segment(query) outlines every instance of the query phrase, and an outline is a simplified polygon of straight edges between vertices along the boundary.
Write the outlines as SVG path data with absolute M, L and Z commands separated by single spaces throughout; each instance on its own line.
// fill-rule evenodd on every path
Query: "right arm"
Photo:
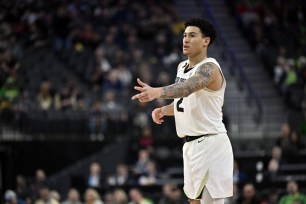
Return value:
M 162 118 L 165 116 L 173 116 L 174 114 L 174 103 L 172 102 L 171 104 L 158 108 L 154 109 L 152 112 L 152 117 L 153 121 L 157 124 L 161 124 L 165 121 Z

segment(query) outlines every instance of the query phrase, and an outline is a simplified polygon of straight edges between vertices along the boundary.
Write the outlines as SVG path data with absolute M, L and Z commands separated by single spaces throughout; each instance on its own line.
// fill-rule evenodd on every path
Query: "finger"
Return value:
M 138 78 L 137 79 L 138 84 L 142 86 L 146 86 L 147 84 L 143 82 Z
M 140 94 L 137 94 L 133 96 L 132 97 L 131 99 L 133 100 L 138 99 L 140 98 Z
M 143 87 L 135 86 L 134 89 L 142 92 L 143 90 L 144 92 L 144 88 Z

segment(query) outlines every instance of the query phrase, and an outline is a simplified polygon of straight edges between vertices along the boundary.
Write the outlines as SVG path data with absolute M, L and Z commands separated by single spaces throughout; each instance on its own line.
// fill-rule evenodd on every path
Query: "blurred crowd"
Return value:
M 181 36 L 183 25 L 171 0 L 159 2 L 135 0 L 131 2 L 124 0 L 90 1 L 69 0 L 65 1 L 23 1 L 19 0 L 11 1 L 1 0 L 0 31 L 0 111 L 2 120 L 9 124 L 17 124 L 15 128 L 27 130 L 31 127 L 36 128 L 32 123 L 39 121 L 39 115 L 46 114 L 45 123 L 54 119 L 65 118 L 65 116 L 57 117 L 66 111 L 68 120 L 74 117 L 69 112 L 86 112 L 79 117 L 87 121 L 86 134 L 90 133 L 92 139 L 101 139 L 116 125 L 124 126 L 128 121 L 142 122 L 137 126 L 148 126 L 144 120 L 148 116 L 138 112 L 131 116 L 131 111 L 140 107 L 145 110 L 150 106 L 155 106 L 166 102 L 161 100 L 153 104 L 143 104 L 139 105 L 130 101 L 130 97 L 135 79 L 139 77 L 144 81 L 155 86 L 168 84 L 173 82 L 177 64 L 184 58 L 180 52 Z M 53 131 L 46 128 L 42 132 L 48 132 Z M 45 56 L 35 57 L 43 52 Z M 79 123 L 84 126 L 84 121 Z M 54 59 L 50 57 L 55 55 Z
M 283 99 L 289 112 L 288 119 L 288 123 L 293 134 L 293 140 L 300 140 L 300 137 L 306 137 L 305 127 L 306 121 L 306 40 L 306 2 L 302 1 L 287 0 L 281 1 L 275 0 L 271 1 L 235 0 L 227 0 L 228 5 L 230 5 L 232 13 L 236 16 L 238 26 L 242 29 L 244 36 L 262 61 L 274 84 L 279 94 Z

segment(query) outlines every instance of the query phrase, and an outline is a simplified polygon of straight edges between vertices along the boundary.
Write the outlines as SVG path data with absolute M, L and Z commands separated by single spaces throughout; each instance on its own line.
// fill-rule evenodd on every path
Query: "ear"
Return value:
M 209 45 L 210 41 L 210 37 L 204 37 L 203 40 L 203 47 L 207 47 Z

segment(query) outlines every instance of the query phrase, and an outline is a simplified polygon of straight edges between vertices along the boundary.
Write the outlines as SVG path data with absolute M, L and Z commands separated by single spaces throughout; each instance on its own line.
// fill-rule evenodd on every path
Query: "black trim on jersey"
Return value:
M 185 67 L 184 68 L 184 73 L 187 73 L 194 68 L 195 67 L 193 67 L 186 69 L 187 67 L 188 66 Z M 189 63 L 188 65 L 189 68 Z
M 185 63 L 182 67 L 182 68 L 186 68 L 188 65 L 188 63 L 186 61 Z

